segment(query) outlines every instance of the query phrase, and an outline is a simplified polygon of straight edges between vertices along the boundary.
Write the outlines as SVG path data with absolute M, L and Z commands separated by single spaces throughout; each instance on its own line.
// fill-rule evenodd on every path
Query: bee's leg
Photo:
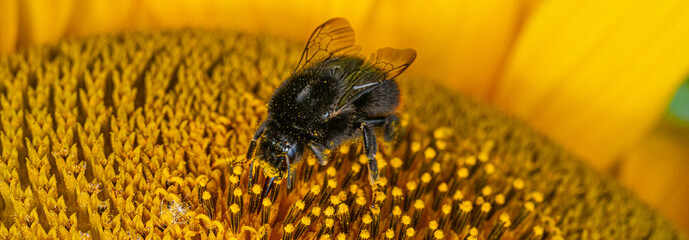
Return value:
M 289 191 L 291 191 L 293 186 L 296 179 L 296 178 L 293 177 L 296 175 L 296 169 L 290 169 L 288 173 L 288 184 L 287 186 Z
M 363 121 L 370 127 L 377 127 L 381 126 L 385 129 L 383 129 L 384 135 L 384 139 L 387 143 L 388 142 L 394 139 L 395 131 L 395 127 L 399 121 L 398 117 L 394 114 L 393 114 L 383 117 L 367 119 Z
M 264 188 L 265 189 L 263 194 L 262 197 L 263 198 L 265 198 L 267 196 L 271 189 L 273 185 L 273 183 L 276 177 L 271 177 L 268 182 L 265 183 Z
M 251 141 L 248 149 L 246 155 L 246 161 L 250 161 L 252 159 L 254 151 L 256 147 L 258 139 L 261 137 L 267 128 L 265 121 L 258 127 L 258 128 L 254 134 Z
M 398 117 L 394 114 L 392 114 L 385 117 L 384 130 L 383 128 L 384 140 L 387 142 L 394 140 L 396 134 L 395 129 L 399 121 Z
M 378 169 L 377 162 L 375 158 L 377 151 L 377 144 L 376 139 L 374 133 L 370 127 L 364 122 L 361 127 L 362 128 L 362 132 L 364 143 L 365 152 L 369 160 L 368 162 L 369 178 L 373 186 L 378 179 Z
M 375 157 L 377 150 L 377 144 L 375 135 L 371 128 L 364 122 L 361 127 L 364 143 L 364 147 L 368 160 L 368 166 L 370 185 L 371 183 L 373 197 L 371 203 L 371 207 L 373 208 L 375 204 L 376 195 L 379 190 L 378 183 L 377 185 L 379 171 Z
M 327 163 L 327 156 L 324 155 L 325 147 L 321 144 L 314 142 L 310 142 L 308 145 L 308 146 L 317 158 L 320 165 L 326 165 Z
M 256 146 L 257 139 L 252 139 L 250 143 L 249 147 L 246 154 L 246 161 L 249 161 L 253 156 L 254 151 Z
M 251 160 L 256 143 L 256 141 L 252 140 L 251 145 L 250 143 L 249 149 L 247 153 L 247 156 L 246 161 L 251 161 L 249 172 L 248 185 L 249 189 L 251 189 L 253 180 L 254 165 L 254 161 L 252 161 Z
M 251 141 L 248 149 L 246 155 L 246 161 L 251 161 L 255 149 L 257 144 L 258 139 L 261 137 L 267 128 L 265 122 L 265 120 L 258 128 L 254 134 Z M 248 182 L 248 186 L 250 190 L 251 189 L 253 180 L 254 163 L 252 160 L 251 164 Z
M 252 187 L 253 178 L 254 166 L 254 162 L 252 161 L 250 165 L 249 173 L 248 184 L 248 189 L 251 189 Z

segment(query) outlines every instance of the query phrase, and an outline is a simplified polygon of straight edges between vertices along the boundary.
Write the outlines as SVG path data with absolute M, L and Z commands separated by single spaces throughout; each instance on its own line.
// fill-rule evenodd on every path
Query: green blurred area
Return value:
M 672 121 L 680 124 L 686 126 L 684 127 L 689 127 L 689 80 L 682 84 L 679 88 L 676 93 L 669 107 L 668 112 L 668 118 Z

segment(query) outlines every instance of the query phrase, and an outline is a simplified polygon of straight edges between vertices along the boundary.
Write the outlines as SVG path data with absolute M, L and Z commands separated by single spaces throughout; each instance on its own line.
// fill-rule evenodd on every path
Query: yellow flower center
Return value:
M 369 185 L 367 165 L 358 164 L 362 145 L 355 142 L 330 153 L 329 164 L 320 167 L 312 158 L 297 166 L 292 190 L 286 190 L 286 180 L 279 180 L 263 199 L 263 171 L 258 171 L 258 183 L 248 188 L 248 166 L 242 164 L 253 132 L 267 112 L 265 100 L 291 72 L 304 46 L 279 39 L 231 33 L 186 30 L 173 32 L 130 33 L 64 41 L 56 46 L 34 47 L 16 54 L 0 57 L 0 239 L 16 236 L 27 239 L 87 237 L 105 239 L 121 237 L 224 238 L 295 239 L 314 237 L 345 239 L 413 238 L 448 239 L 463 237 L 478 239 L 561 237 L 576 238 L 671 238 L 678 234 L 667 222 L 619 186 L 590 169 L 527 127 L 486 107 L 417 78 L 399 79 L 404 103 L 395 141 L 379 143 L 378 159 L 381 179 L 376 186 Z

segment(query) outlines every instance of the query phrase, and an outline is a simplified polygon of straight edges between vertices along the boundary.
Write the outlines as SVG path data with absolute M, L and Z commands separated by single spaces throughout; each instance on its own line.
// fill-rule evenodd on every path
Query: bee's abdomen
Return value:
M 393 80 L 384 80 L 373 90 L 363 95 L 353 103 L 359 113 L 365 116 L 376 116 L 387 115 L 395 111 L 400 101 L 400 92 L 397 83 Z

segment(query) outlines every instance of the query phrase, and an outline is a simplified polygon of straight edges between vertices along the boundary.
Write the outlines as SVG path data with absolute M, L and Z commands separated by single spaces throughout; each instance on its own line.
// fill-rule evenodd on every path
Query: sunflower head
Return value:
M 664 239 L 681 237 L 668 222 L 620 186 L 586 166 L 542 136 L 498 112 L 432 84 L 413 78 L 399 80 L 405 101 L 396 141 L 381 145 L 377 159 L 380 170 L 380 192 L 374 194 L 368 184 L 366 160 L 359 143 L 348 144 L 330 153 L 331 163 L 321 166 L 310 156 L 297 168 L 293 188 L 287 190 L 285 180 L 278 180 L 274 189 L 263 199 L 261 185 L 248 186 L 248 166 L 241 164 L 255 127 L 266 114 L 265 100 L 280 82 L 290 74 L 302 50 L 302 45 L 270 37 L 231 33 L 186 30 L 170 32 L 147 32 L 100 36 L 64 41 L 54 46 L 35 47 L 0 58 L 0 146 L 0 238 L 139 238 L 314 239 L 532 239 L 593 238 L 622 239 L 641 238 Z

